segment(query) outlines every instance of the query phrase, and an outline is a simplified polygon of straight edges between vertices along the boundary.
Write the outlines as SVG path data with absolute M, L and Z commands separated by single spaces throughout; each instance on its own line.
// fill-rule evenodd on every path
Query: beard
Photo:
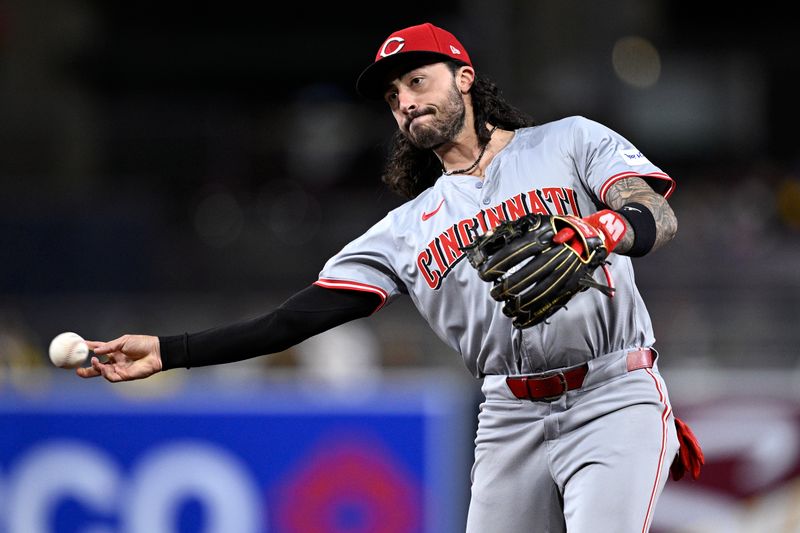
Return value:
M 415 125 L 409 125 L 404 133 L 411 143 L 419 149 L 434 149 L 446 143 L 453 141 L 463 128 L 465 121 L 465 105 L 461 94 L 454 82 L 444 105 L 440 117 L 435 117 L 435 109 L 428 107 L 422 108 L 410 118 L 414 118 L 429 114 L 433 116 L 432 120 L 425 124 L 420 123 Z

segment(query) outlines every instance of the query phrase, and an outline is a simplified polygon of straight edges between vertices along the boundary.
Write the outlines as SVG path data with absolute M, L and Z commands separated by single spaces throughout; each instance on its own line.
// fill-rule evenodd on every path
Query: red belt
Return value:
M 506 383 L 516 398 L 536 401 L 550 401 L 560 397 L 569 390 L 580 388 L 588 371 L 588 362 L 582 365 L 568 370 L 551 373 L 522 376 L 511 376 L 506 378 Z M 628 352 L 627 357 L 627 370 L 629 371 L 645 368 L 652 368 L 655 357 L 653 351 L 649 348 Z

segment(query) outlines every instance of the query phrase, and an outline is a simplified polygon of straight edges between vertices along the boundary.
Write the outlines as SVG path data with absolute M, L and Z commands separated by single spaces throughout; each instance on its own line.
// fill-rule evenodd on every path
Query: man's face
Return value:
M 450 68 L 444 63 L 435 63 L 416 68 L 404 73 L 391 81 L 384 97 L 389 105 L 401 131 L 416 147 L 423 149 L 432 149 L 454 140 L 463 128 L 465 120 L 465 106 L 463 96 L 460 92 Z

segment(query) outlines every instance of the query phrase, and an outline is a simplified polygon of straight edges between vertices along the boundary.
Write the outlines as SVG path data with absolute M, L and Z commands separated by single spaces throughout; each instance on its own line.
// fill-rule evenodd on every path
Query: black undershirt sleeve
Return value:
M 181 367 L 189 368 L 228 363 L 282 351 L 303 341 L 308 338 L 342 324 L 372 314 L 383 303 L 377 294 L 359 291 L 331 289 L 310 285 L 291 297 L 273 311 L 250 319 L 194 333 L 159 337 L 163 370 Z

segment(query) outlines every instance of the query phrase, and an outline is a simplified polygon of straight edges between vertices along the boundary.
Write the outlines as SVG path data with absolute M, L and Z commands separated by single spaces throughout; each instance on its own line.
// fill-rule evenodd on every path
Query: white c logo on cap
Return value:
M 394 37 L 387 40 L 381 48 L 379 54 L 380 56 L 385 57 L 392 55 L 398 52 L 403 48 L 404 44 L 404 39 L 401 37 Z M 399 43 L 395 49 L 391 51 L 387 51 L 387 47 L 393 42 Z

